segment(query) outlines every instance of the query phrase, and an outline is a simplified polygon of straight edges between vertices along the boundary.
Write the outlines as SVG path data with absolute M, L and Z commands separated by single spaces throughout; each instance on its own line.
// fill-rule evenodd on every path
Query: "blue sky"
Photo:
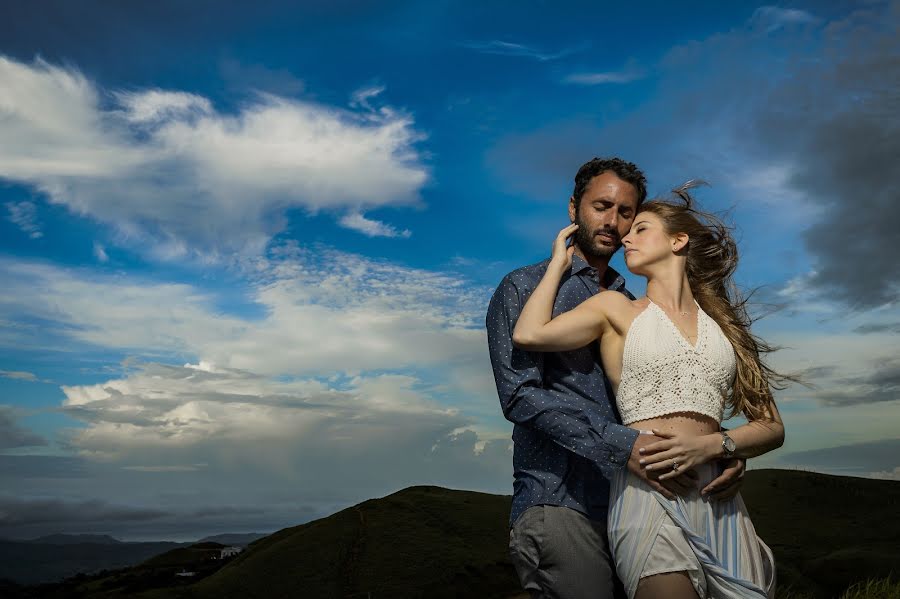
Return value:
M 860 475 L 898 478 L 898 332 L 897 193 L 898 3 L 648 3 L 639 7 L 590 3 L 347 2 L 305 7 L 290 3 L 196 3 L 18 5 L 0 27 L 0 267 L 0 416 L 1 536 L 23 538 L 51 532 L 106 532 L 124 539 L 186 539 L 222 531 L 276 530 L 412 484 L 433 484 L 511 494 L 510 424 L 502 418 L 491 377 L 482 322 L 488 298 L 506 271 L 545 258 L 554 235 L 566 222 L 566 204 L 578 166 L 595 155 L 620 155 L 642 166 L 655 196 L 692 177 L 710 182 L 697 196 L 705 208 L 729 212 L 743 252 L 737 280 L 776 310 L 756 325 L 756 332 L 784 348 L 770 358 L 777 368 L 801 372 L 816 388 L 790 388 L 778 395 L 788 429 L 785 447 L 750 464 Z

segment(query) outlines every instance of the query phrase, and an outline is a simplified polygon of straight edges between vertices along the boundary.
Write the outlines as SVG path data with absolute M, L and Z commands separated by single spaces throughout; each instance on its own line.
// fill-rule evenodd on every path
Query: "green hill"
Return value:
M 773 550 L 778 568 L 779 589 L 788 586 L 823 597 L 836 596 L 850 584 L 860 580 L 885 577 L 892 573 L 900 578 L 900 521 L 897 517 L 897 506 L 900 502 L 900 482 L 828 475 L 809 472 L 774 470 L 749 471 L 742 494 L 758 533 Z
M 418 485 L 379 499 L 369 500 L 316 521 L 285 529 L 253 542 L 240 554 L 214 564 L 204 559 L 202 548 L 173 551 L 130 569 L 38 589 L 33 587 L 19 597 L 77 596 L 204 599 L 306 597 L 380 598 L 385 597 L 478 597 L 484 599 L 524 596 L 507 555 L 507 520 L 512 497 Z M 853 582 L 900 573 L 900 527 L 893 507 L 900 501 L 900 483 L 781 470 L 749 471 L 743 493 L 760 536 L 774 549 L 779 570 L 779 590 L 786 596 L 837 597 Z M 195 569 L 203 579 L 176 580 L 172 565 Z M 53 595 L 64 589 L 70 595 Z

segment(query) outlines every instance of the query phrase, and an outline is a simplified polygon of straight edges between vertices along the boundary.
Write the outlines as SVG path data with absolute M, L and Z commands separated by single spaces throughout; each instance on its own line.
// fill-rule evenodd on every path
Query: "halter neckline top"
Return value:
M 677 412 L 691 412 L 708 416 L 718 422 L 723 419 L 725 401 L 731 391 L 736 371 L 736 357 L 732 346 L 716 322 L 704 312 L 697 302 L 697 336 L 695 344 L 691 345 L 667 314 L 647 297 L 649 304 L 633 321 L 626 334 L 621 375 L 616 397 L 616 402 L 624 425 Z

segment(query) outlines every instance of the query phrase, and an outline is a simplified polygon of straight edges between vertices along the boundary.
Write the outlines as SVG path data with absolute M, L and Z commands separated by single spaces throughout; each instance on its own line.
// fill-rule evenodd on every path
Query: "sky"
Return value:
M 734 224 L 741 255 L 736 282 L 753 295 L 754 332 L 781 348 L 766 359 L 776 369 L 801 374 L 811 387 L 792 386 L 776 394 L 787 432 L 783 448 L 750 461 L 749 468 L 785 468 L 900 480 L 900 273 L 897 199 L 900 195 L 900 2 L 701 3 L 387 2 L 59 2 L 8 4 L 0 28 L 0 537 L 29 538 L 57 532 L 110 534 L 121 540 L 191 540 L 222 532 L 273 532 L 412 485 L 426 484 L 503 494 L 512 494 L 512 424 L 503 418 L 491 373 L 484 324 L 488 299 L 506 272 L 544 259 L 558 230 L 565 226 L 575 171 L 594 156 L 620 156 L 641 166 L 653 198 L 689 179 L 704 179 L 697 201 Z M 637 295 L 645 288 L 616 255 L 612 262 Z

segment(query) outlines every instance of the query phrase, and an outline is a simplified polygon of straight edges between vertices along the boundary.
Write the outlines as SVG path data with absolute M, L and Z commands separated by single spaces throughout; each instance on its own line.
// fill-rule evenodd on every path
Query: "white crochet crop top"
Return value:
M 715 321 L 697 305 L 697 344 L 692 346 L 662 309 L 650 301 L 648 307 L 635 318 L 626 334 L 621 377 L 617 391 L 616 402 L 624 425 L 677 412 L 693 412 L 708 416 L 721 423 L 725 401 L 731 391 L 736 370 L 736 357 L 732 346 Z

